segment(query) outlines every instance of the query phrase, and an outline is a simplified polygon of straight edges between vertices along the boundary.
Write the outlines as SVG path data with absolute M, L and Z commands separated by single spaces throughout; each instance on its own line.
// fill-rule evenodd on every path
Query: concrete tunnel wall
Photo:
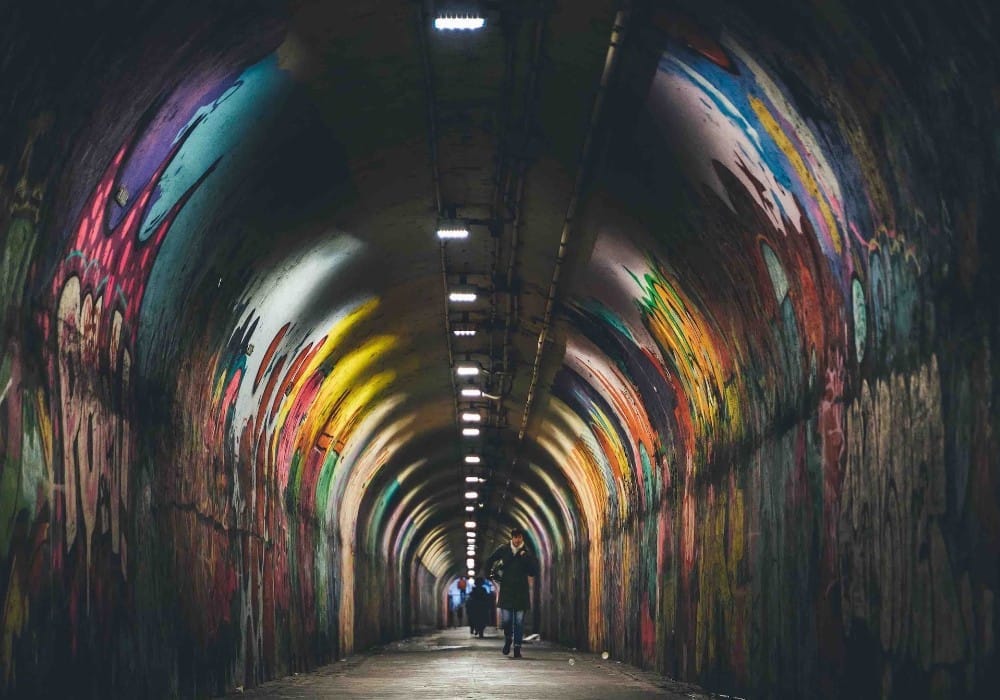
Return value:
M 490 545 L 513 522 L 527 527 L 543 561 L 534 618 L 541 635 L 718 689 L 758 697 L 986 697 L 999 681 L 996 649 L 1000 512 L 997 385 L 992 349 L 1000 340 L 997 288 L 998 53 L 992 12 L 978 2 L 877 4 L 845 1 L 776 4 L 750 12 L 737 4 L 635 4 L 560 293 L 553 345 L 522 454 Z M 443 590 L 463 566 L 446 545 L 454 516 L 440 505 L 452 421 L 450 397 L 432 394 L 435 370 L 420 352 L 440 338 L 407 315 L 441 289 L 435 270 L 413 270 L 341 223 L 316 231 L 348 207 L 357 177 L 295 67 L 294 8 L 266 5 L 189 11 L 143 3 L 67 11 L 20 3 L 3 8 L 0 119 L 0 683 L 3 695 L 204 696 L 307 668 L 444 622 Z

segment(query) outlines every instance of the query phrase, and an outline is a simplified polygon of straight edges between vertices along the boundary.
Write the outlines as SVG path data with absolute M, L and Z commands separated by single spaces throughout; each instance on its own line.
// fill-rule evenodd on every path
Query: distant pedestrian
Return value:
M 469 594 L 466 604 L 468 609 L 468 617 L 471 633 L 480 638 L 484 638 L 484 631 L 490 619 L 490 614 L 493 609 L 493 597 L 486 587 L 486 580 L 480 576 L 475 579 L 476 586 Z
M 486 562 L 486 568 L 499 583 L 500 588 L 498 605 L 501 611 L 502 626 L 505 634 L 505 641 L 502 651 L 504 655 L 509 654 L 513 643 L 514 658 L 521 658 L 521 647 L 523 639 L 523 622 L 525 613 L 530 607 L 529 577 L 537 576 L 539 568 L 538 560 L 526 544 L 523 530 L 516 527 L 510 531 L 510 542 L 497 549 Z

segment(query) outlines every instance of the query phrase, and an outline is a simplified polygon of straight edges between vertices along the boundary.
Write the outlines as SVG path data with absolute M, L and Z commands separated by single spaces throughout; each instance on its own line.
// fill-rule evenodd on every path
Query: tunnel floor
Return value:
M 589 700 L 628 699 L 659 697 L 680 700 L 706 700 L 719 697 L 692 685 L 673 681 L 663 676 L 590 653 L 584 653 L 546 642 L 526 643 L 523 648 L 524 659 L 517 660 L 501 655 L 502 635 L 494 628 L 488 629 L 484 640 L 472 637 L 467 628 L 453 628 L 424 636 L 407 639 L 304 673 L 267 683 L 244 693 L 232 693 L 225 697 L 280 698 L 463 698 L 468 699 L 507 698 L 556 700 L 562 698 Z

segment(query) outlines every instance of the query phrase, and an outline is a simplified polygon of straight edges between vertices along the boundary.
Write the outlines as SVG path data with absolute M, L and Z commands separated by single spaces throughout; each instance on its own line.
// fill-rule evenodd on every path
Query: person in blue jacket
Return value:
M 501 611 L 502 626 L 505 634 L 505 641 L 502 651 L 504 655 L 509 654 L 513 643 L 514 658 L 522 658 L 521 649 L 523 638 L 523 622 L 525 613 L 530 607 L 529 578 L 538 575 L 539 566 L 537 558 L 526 544 L 523 530 L 516 527 L 510 531 L 510 541 L 497 549 L 488 559 L 485 568 L 499 585 L 499 593 L 498 606 Z

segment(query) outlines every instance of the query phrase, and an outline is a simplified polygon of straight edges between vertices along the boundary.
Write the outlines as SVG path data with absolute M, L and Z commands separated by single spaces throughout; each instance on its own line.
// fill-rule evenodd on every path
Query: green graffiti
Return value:
M 334 450 L 330 449 L 326 454 L 321 468 L 316 491 L 316 511 L 319 522 L 324 523 L 327 517 L 327 509 L 329 501 L 329 494 L 336 466 L 339 460 L 340 455 Z
M 766 263 L 776 301 L 780 304 L 783 299 L 787 296 L 789 288 L 788 280 L 783 267 L 771 247 L 764 243 L 761 243 L 761 250 Z
M 867 312 L 864 291 L 860 281 L 856 277 L 852 281 L 852 294 L 854 325 L 855 343 L 857 358 L 859 362 L 863 359 L 865 350 L 867 322 Z

